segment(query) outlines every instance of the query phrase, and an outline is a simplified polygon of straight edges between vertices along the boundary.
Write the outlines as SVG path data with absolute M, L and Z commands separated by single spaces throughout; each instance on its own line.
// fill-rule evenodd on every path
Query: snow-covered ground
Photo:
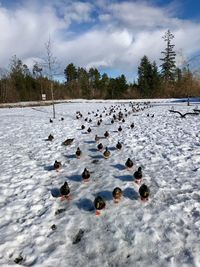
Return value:
M 200 128 L 200 115 L 196 116 L 189 115 L 182 119 L 178 114 L 169 113 L 170 105 L 157 104 L 150 108 L 128 115 L 124 123 L 117 121 L 111 125 L 111 116 L 107 116 L 103 113 L 103 123 L 97 127 L 97 117 L 94 117 L 98 108 L 102 112 L 106 106 L 109 110 L 111 105 L 119 105 L 111 102 L 97 103 L 93 102 L 89 103 L 69 103 L 56 105 L 57 118 L 52 123 L 48 122 L 52 114 L 52 107 L 18 108 L 0 110 L 0 150 L 1 156 L 0 171 L 0 266 L 16 266 L 15 261 L 24 266 L 53 267 L 124 267 L 128 266 L 133 267 L 142 266 L 163 267 L 168 266 L 173 267 L 200 266 Z M 139 186 L 133 181 L 133 172 L 142 165 L 144 175 L 143 182 L 149 186 L 151 194 L 148 202 L 141 202 L 138 192 Z M 94 139 L 95 134 L 99 135 L 104 146 L 108 146 L 112 156 L 107 160 L 103 158 L 102 152 L 97 151 Z M 106 201 L 106 208 L 102 211 L 100 216 L 96 216 L 93 204 L 94 199 L 99 193 Z M 71 200 L 60 201 L 59 190 L 64 181 L 68 181 L 71 191 Z M 123 199 L 117 204 L 113 202 L 112 191 L 118 185 L 123 191 Z M 91 172 L 91 180 L 87 183 L 82 182 L 81 174 L 86 166 Z M 175 109 L 183 112 L 192 111 L 195 105 L 187 107 L 185 103 L 179 103 Z M 125 169 L 124 164 L 129 156 L 135 164 L 132 170 Z M 55 160 L 62 161 L 62 167 L 58 173 L 51 168 Z M 71 146 L 63 146 L 62 142 L 68 138 L 76 138 Z M 78 146 L 83 151 L 83 155 L 80 159 L 76 159 L 75 152 Z M 123 114 L 126 107 L 128 111 L 132 109 L 128 102 L 120 104 Z M 74 242 L 75 238 L 80 230 L 84 230 L 80 242 Z M 121 151 L 114 149 L 118 140 L 124 145 Z M 86 130 L 81 130 L 82 123 L 93 130 L 89 135 Z M 84 119 L 76 119 L 76 111 L 80 111 L 84 115 Z M 51 132 L 55 139 L 51 142 L 45 140 Z M 111 136 L 105 140 L 104 133 L 107 129 Z M 84 122 L 85 117 L 92 118 L 92 123 Z M 117 130 L 120 124 L 123 130 L 120 134 Z M 134 129 L 129 128 L 132 122 L 136 125 Z M 62 212 L 57 214 L 61 208 Z

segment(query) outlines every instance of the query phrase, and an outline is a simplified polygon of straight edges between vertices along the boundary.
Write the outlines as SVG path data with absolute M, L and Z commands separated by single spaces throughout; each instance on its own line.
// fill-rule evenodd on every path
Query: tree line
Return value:
M 168 30 L 163 37 L 166 44 L 164 51 L 161 51 L 161 59 L 162 64 L 158 67 L 155 61 L 151 62 L 146 54 L 143 56 L 138 67 L 138 74 L 137 81 L 133 83 L 128 83 L 124 74 L 114 78 L 109 77 L 106 73 L 101 74 L 98 69 L 92 67 L 88 70 L 82 67 L 77 67 L 72 63 L 68 64 L 64 70 L 65 81 L 61 82 L 54 80 L 52 75 L 45 73 L 42 65 L 37 63 L 33 65 L 32 70 L 17 57 L 13 56 L 11 60 L 9 71 L 0 71 L 0 102 L 35 101 L 41 100 L 41 95 L 45 93 L 48 101 L 52 98 L 50 87 L 53 86 L 54 95 L 54 99 L 84 98 L 89 99 L 112 99 L 147 98 L 178 97 L 186 97 L 189 95 L 198 96 L 200 92 L 200 84 L 198 80 L 186 66 L 181 69 L 176 67 L 175 60 L 176 54 L 172 42 L 174 35 Z M 49 64 L 52 72 L 53 66 Z M 50 55 L 50 49 L 47 54 Z

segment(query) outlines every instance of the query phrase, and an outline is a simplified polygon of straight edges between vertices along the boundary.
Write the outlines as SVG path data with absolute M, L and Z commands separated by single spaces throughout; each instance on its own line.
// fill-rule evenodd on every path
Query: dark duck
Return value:
M 104 134 L 104 137 L 107 138 L 109 137 L 109 134 L 107 130 Z
M 56 160 L 53 166 L 54 168 L 54 170 L 58 171 L 61 167 L 62 166 L 61 162 L 60 162 Z
M 136 172 L 135 172 L 133 176 L 134 176 L 135 180 L 136 183 L 139 184 L 141 183 L 142 177 L 142 169 L 140 166 Z
M 122 149 L 122 144 L 118 141 L 117 145 L 116 146 L 117 149 L 120 150 Z
M 82 174 L 82 178 L 84 182 L 90 181 L 89 180 L 90 176 L 90 172 L 85 168 Z
M 112 193 L 113 198 L 115 203 L 117 203 L 121 200 L 123 193 L 123 191 L 118 187 L 114 188 L 114 189 Z
M 82 152 L 79 147 L 78 147 L 76 151 L 76 158 L 79 159 L 80 159 L 80 158 L 82 154 Z
M 69 186 L 67 182 L 63 182 L 65 183 L 61 186 L 60 190 L 61 198 L 62 200 L 66 199 L 70 199 L 69 193 L 70 195 L 70 190 Z
M 49 135 L 47 140 L 50 141 L 52 141 L 54 139 L 53 135 L 49 134 L 51 135 Z
M 144 184 L 139 188 L 139 191 L 140 197 L 142 201 L 148 201 L 150 192 L 149 188 Z
M 94 205 L 96 210 L 96 215 L 100 215 L 100 210 L 104 209 L 106 205 L 106 203 L 102 197 L 101 196 L 97 196 L 94 201 Z
M 126 168 L 129 169 L 133 167 L 133 161 L 129 158 L 128 158 L 125 164 Z
M 98 143 L 97 149 L 100 151 L 104 150 L 103 149 L 103 144 L 101 142 L 99 145 Z

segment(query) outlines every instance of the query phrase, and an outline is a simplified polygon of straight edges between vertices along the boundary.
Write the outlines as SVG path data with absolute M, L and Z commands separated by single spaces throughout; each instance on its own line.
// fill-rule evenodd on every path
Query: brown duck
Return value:
M 118 203 L 120 201 L 123 194 L 123 191 L 118 187 L 114 188 L 114 189 L 112 193 L 113 197 L 115 203 Z

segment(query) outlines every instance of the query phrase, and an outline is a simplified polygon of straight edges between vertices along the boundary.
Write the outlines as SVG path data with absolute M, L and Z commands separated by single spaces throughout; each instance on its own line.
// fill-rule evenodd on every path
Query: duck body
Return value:
M 133 176 L 134 176 L 135 180 L 136 183 L 140 183 L 142 179 L 142 170 L 140 166 L 136 172 L 135 172 Z
M 120 150 L 121 150 L 122 146 L 122 144 L 118 141 L 117 145 L 116 146 L 117 149 Z
M 70 189 L 68 183 L 67 182 L 63 182 L 65 183 L 61 186 L 60 191 L 61 197 L 63 197 L 67 198 L 67 197 L 70 193 Z
M 82 174 L 82 178 L 84 181 L 88 181 L 90 177 L 90 172 L 85 168 Z
M 63 143 L 63 145 L 67 146 L 72 144 L 72 143 L 74 140 L 74 138 L 70 138 L 72 139 L 66 139 Z
M 148 187 L 144 184 L 139 188 L 139 193 L 142 201 L 147 201 L 149 197 L 150 193 L 150 191 Z
M 78 147 L 76 151 L 76 156 L 79 160 L 80 156 L 81 158 L 82 152 L 79 147 Z
M 129 126 L 132 128 L 134 128 L 134 123 L 133 123 Z
M 50 134 L 48 137 L 48 141 L 52 141 L 54 139 L 53 135 Z
M 104 158 L 107 159 L 110 157 L 111 153 L 106 146 L 106 149 L 103 154 Z
M 89 133 L 91 132 L 91 128 L 89 127 L 87 130 L 88 134 Z
M 103 144 L 101 142 L 99 145 L 98 143 L 97 149 L 100 151 L 104 150 L 103 149 Z
M 60 169 L 62 165 L 61 162 L 60 162 L 56 160 L 53 167 L 54 167 L 54 170 L 59 170 Z
M 109 134 L 107 130 L 104 134 L 104 137 L 107 138 L 109 137 Z
M 106 205 L 106 203 L 102 197 L 101 196 L 97 196 L 94 201 L 94 205 L 96 210 L 96 215 L 100 215 L 100 210 L 104 209 Z
M 133 167 L 133 161 L 129 158 L 128 158 L 125 164 L 125 166 L 129 169 Z
M 123 191 L 118 187 L 114 188 L 114 189 L 112 193 L 113 198 L 115 203 L 118 203 L 120 201 L 123 194 Z
M 99 143 L 100 138 L 96 135 L 95 136 L 95 142 L 98 143 Z
M 82 124 L 81 129 L 84 130 L 85 128 L 84 124 L 83 126 Z

